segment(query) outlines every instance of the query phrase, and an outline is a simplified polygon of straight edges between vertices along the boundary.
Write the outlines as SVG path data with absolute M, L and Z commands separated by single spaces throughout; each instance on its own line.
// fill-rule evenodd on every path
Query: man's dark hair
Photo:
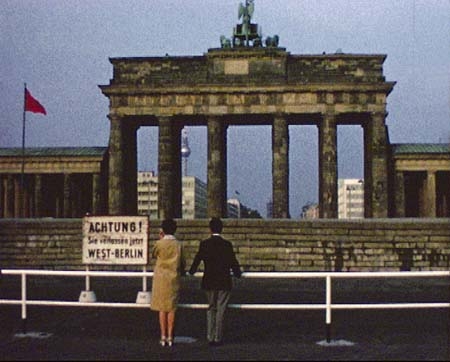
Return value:
M 173 235 L 175 232 L 177 228 L 177 224 L 176 224 L 175 220 L 171 219 L 166 219 L 162 221 L 161 227 L 164 233 L 164 234 Z
M 209 223 L 209 226 L 212 233 L 221 233 L 222 231 L 223 225 L 221 219 L 217 217 L 212 217 Z

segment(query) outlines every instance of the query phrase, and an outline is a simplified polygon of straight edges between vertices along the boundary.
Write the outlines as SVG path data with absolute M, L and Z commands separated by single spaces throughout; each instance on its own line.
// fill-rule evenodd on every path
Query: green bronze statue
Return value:
M 222 48 L 237 48 L 254 46 L 252 47 L 262 47 L 263 45 L 261 30 L 258 24 L 251 23 L 251 19 L 253 15 L 255 6 L 254 0 L 246 0 L 244 6 L 243 2 L 239 4 L 238 15 L 238 19 L 242 19 L 242 24 L 237 24 L 234 28 L 233 36 L 231 41 L 223 35 L 220 38 L 220 43 Z M 265 44 L 268 47 L 278 48 L 279 39 L 278 35 L 271 37 L 267 37 Z
M 241 34 L 245 36 L 245 45 L 249 47 L 249 38 L 251 30 L 251 17 L 253 16 L 254 10 L 254 1 L 252 0 L 246 0 L 245 5 L 245 6 L 241 3 L 240 2 L 238 13 L 238 19 L 242 18 L 242 23 Z

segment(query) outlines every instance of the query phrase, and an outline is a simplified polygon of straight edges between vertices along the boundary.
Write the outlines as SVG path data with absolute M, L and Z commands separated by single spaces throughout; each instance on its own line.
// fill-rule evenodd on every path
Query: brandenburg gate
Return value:
M 108 85 L 99 86 L 110 102 L 109 177 L 108 213 L 112 215 L 137 214 L 137 129 L 143 126 L 157 126 L 159 131 L 158 150 L 158 198 L 160 218 L 181 217 L 181 131 L 184 126 L 202 125 L 207 127 L 207 172 L 208 216 L 226 217 L 227 203 L 227 127 L 231 125 L 270 125 L 272 130 L 272 197 L 274 218 L 289 218 L 289 125 L 314 125 L 318 128 L 319 212 L 321 218 L 337 218 L 337 127 L 341 125 L 361 125 L 364 135 L 364 174 L 365 218 L 388 217 L 389 167 L 389 139 L 385 122 L 387 97 L 394 87 L 395 82 L 387 82 L 383 74 L 383 64 L 386 56 L 382 54 L 343 54 L 295 55 L 278 46 L 278 37 L 267 38 L 265 47 L 257 31 L 257 26 L 249 22 L 236 26 L 232 42 L 222 38 L 221 48 L 209 49 L 206 54 L 199 56 L 127 57 L 109 59 L 113 66 L 113 77 Z

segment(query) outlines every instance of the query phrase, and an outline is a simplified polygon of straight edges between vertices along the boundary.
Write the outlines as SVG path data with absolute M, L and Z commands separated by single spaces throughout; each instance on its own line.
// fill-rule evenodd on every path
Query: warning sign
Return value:
M 95 264 L 146 265 L 148 257 L 148 228 L 149 222 L 147 216 L 88 216 L 83 218 L 83 264 Z

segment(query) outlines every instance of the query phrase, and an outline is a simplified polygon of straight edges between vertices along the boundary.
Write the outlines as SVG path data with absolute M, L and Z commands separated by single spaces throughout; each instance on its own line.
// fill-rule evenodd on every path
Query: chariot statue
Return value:
M 251 19 L 253 15 L 254 11 L 254 0 L 246 0 L 244 5 L 240 3 L 238 11 L 238 19 L 242 19 L 242 24 L 238 24 L 234 29 L 233 40 L 233 46 L 250 46 L 250 42 L 254 42 L 255 39 L 259 39 L 256 44 L 260 44 L 261 37 L 259 29 L 257 24 L 251 23 Z
M 253 46 L 254 47 L 262 47 L 263 45 L 261 27 L 251 22 L 255 7 L 254 0 L 246 0 L 245 5 L 241 2 L 238 9 L 238 19 L 242 19 L 242 24 L 237 24 L 234 28 L 233 35 L 231 40 L 222 35 L 220 38 L 220 43 L 222 48 L 236 48 Z M 266 47 L 278 48 L 279 38 L 277 34 L 272 37 L 268 37 L 265 41 Z

